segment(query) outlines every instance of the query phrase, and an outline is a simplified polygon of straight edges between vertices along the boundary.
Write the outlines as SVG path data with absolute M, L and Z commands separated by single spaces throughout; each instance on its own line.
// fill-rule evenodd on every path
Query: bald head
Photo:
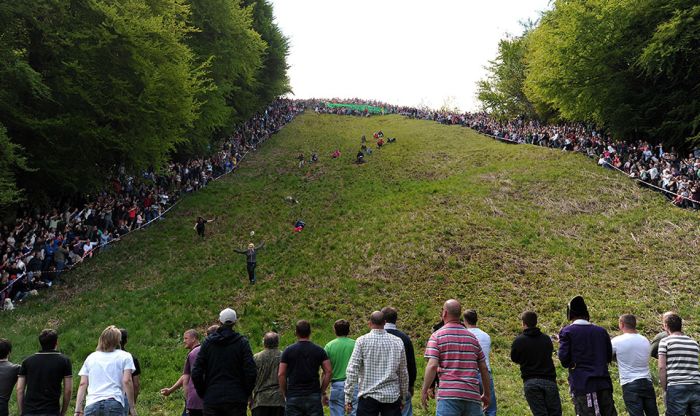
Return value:
M 263 341 L 264 347 L 268 349 L 276 349 L 279 345 L 279 336 L 277 333 L 273 332 L 267 332 L 264 336 Z
M 444 303 L 443 309 L 445 313 L 447 318 L 451 320 L 459 320 L 461 317 L 461 305 L 458 301 L 454 299 L 450 299 Z
M 379 329 L 383 329 L 384 325 L 386 322 L 384 314 L 380 311 L 374 311 L 370 316 L 370 325 L 372 328 Z

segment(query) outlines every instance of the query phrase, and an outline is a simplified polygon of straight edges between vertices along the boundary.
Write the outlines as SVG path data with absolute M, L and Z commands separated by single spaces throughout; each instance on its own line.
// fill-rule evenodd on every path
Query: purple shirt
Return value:
M 203 409 L 203 400 L 200 398 L 195 389 L 191 374 L 192 367 L 193 367 L 200 349 L 200 345 L 195 346 L 188 354 L 183 370 L 183 374 L 190 376 L 188 383 L 186 402 L 186 408 L 196 410 Z
M 575 397 L 602 390 L 612 390 L 612 383 L 607 366 L 612 360 L 612 347 L 611 340 L 606 330 L 583 320 L 578 320 L 563 328 L 559 335 L 560 343 L 558 354 L 560 361 L 564 367 L 569 369 L 569 382 L 571 392 Z

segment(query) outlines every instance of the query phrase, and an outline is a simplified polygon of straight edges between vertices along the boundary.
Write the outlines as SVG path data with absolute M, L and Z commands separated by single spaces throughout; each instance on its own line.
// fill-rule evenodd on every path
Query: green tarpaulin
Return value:
M 326 102 L 325 105 L 329 108 L 345 108 L 358 111 L 367 111 L 370 113 L 383 113 L 385 108 L 380 107 L 362 104 L 352 104 L 334 103 Z

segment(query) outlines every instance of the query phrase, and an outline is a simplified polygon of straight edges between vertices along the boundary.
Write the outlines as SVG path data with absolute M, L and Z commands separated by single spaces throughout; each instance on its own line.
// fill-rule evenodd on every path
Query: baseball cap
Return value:
M 237 320 L 237 315 L 235 311 L 229 308 L 226 308 L 220 312 L 219 319 L 222 324 L 234 324 Z

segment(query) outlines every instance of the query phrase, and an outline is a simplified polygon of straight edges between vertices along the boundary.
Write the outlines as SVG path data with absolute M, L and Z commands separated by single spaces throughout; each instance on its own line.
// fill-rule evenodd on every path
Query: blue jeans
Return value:
M 321 393 L 315 393 L 309 395 L 301 396 L 287 397 L 286 401 L 285 412 L 286 416 L 323 416 L 323 408 L 321 400 Z
M 344 393 L 345 381 L 337 381 L 331 383 L 329 406 L 330 416 L 345 416 L 345 397 Z M 353 397 L 351 416 L 355 416 L 357 412 L 358 400 L 358 389 L 356 385 Z
M 128 409 L 124 407 L 121 403 L 114 399 L 107 399 L 94 403 L 90 405 L 85 408 L 84 416 L 126 416 L 128 412 Z
M 496 416 L 497 408 L 496 396 L 493 377 L 491 372 L 489 369 L 490 387 L 490 403 L 488 408 L 486 408 L 484 412 L 486 416 Z M 480 391 L 483 395 L 483 388 L 481 387 L 482 383 L 481 377 L 481 373 L 479 371 L 478 376 L 480 387 Z
M 409 391 L 405 401 L 404 406 L 402 410 L 402 416 L 412 416 L 413 414 L 412 401 L 412 395 Z
M 625 405 L 630 416 L 658 416 L 659 413 L 656 402 L 656 394 L 651 380 L 643 378 L 632 381 L 622 386 L 623 398 Z
M 672 385 L 667 387 L 666 396 L 666 416 L 682 416 L 686 415 L 691 416 L 700 416 L 700 385 L 696 384 L 691 385 Z
M 482 405 L 480 402 L 456 399 L 442 399 L 437 402 L 436 416 L 483 416 Z

